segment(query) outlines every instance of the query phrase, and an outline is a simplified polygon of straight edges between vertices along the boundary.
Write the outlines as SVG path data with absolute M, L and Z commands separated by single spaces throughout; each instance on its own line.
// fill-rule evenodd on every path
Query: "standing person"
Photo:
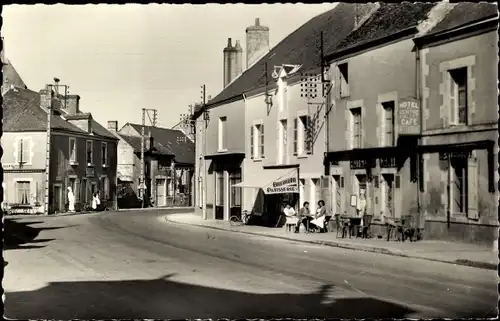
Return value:
M 306 233 L 309 232 L 308 229 L 308 223 L 311 219 L 310 215 L 309 202 L 308 203 L 307 201 L 303 203 L 303 207 L 299 210 L 298 216 L 298 220 L 296 228 L 296 232 L 299 232 L 300 226 L 303 223 L 306 229 Z
M 100 205 L 100 202 L 99 195 L 96 191 L 93 196 L 92 205 L 92 209 L 95 211 L 97 211 Z
M 68 195 L 67 193 L 68 201 L 68 211 L 72 213 L 75 212 L 75 197 L 71 187 L 68 187 Z
M 326 213 L 325 202 L 321 199 L 318 203 L 318 207 L 316 211 L 315 217 L 316 218 L 311 221 L 319 230 L 321 233 L 324 229 L 325 225 L 325 219 Z

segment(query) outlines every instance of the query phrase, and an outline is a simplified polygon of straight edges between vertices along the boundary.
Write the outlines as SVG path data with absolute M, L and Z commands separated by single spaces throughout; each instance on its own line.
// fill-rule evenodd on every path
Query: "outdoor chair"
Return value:
M 387 218 L 385 223 L 387 231 L 387 241 L 390 241 L 392 236 L 394 236 L 394 232 L 397 232 L 401 225 L 401 220 L 399 219 Z
M 361 235 L 362 238 L 371 238 L 371 233 L 370 228 L 373 216 L 374 215 L 364 215 L 363 218 L 363 223 Z
M 414 216 L 412 215 L 407 215 L 402 218 L 402 221 L 400 227 L 399 225 L 398 232 L 398 240 L 400 240 L 403 242 L 407 239 L 409 239 L 411 243 L 417 235 L 417 229 L 415 225 Z
M 349 225 L 348 221 L 340 217 L 340 214 L 336 214 L 335 216 L 336 228 L 336 237 L 338 238 L 340 231 L 342 234 L 342 238 L 345 238 L 346 234 L 347 234 L 349 229 Z

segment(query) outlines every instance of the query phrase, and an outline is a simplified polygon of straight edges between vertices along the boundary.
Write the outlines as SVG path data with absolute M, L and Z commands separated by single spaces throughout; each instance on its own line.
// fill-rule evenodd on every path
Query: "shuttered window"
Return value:
M 466 125 L 468 120 L 467 91 L 467 67 L 461 68 L 450 70 L 450 123 L 452 125 Z
M 467 176 L 467 180 L 468 178 L 467 185 L 467 217 L 470 219 L 479 219 L 478 202 L 478 166 L 476 158 L 468 158 Z
M 385 146 L 394 146 L 395 144 L 394 125 L 394 101 L 389 101 L 391 102 L 386 102 L 382 103 L 382 104 L 384 111 L 384 140 Z
M 28 181 L 17 181 L 16 184 L 16 192 L 17 192 L 16 196 L 16 200 L 18 204 L 26 205 L 30 204 L 30 182 Z
M 451 207 L 454 213 L 467 213 L 467 205 L 468 197 L 467 193 L 468 159 L 466 158 L 453 158 L 451 161 L 451 192 L 452 192 L 451 199 L 452 202 Z
M 351 109 L 353 125 L 352 148 L 361 148 L 362 146 L 362 122 L 361 124 L 362 113 L 361 108 L 355 108 Z

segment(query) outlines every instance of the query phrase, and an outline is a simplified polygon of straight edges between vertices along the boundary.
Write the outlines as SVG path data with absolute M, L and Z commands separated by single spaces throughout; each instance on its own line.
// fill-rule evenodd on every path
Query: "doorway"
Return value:
M 62 186 L 59 184 L 54 184 L 53 189 L 53 206 L 54 212 L 58 213 L 62 213 L 64 210 L 62 204 L 63 206 L 62 193 Z
M 166 179 L 156 179 L 156 202 L 157 206 L 166 206 Z
M 343 214 L 342 211 L 342 199 L 341 180 L 340 175 L 333 175 L 332 184 L 332 214 Z
M 394 206 L 394 175 L 392 174 L 384 174 L 382 175 L 383 179 L 383 199 L 384 197 L 383 203 L 384 215 L 387 217 L 393 218 L 395 217 Z

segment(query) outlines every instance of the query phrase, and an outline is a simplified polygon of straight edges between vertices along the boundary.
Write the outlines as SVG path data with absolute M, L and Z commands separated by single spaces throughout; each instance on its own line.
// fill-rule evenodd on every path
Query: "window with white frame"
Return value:
M 348 64 L 347 62 L 338 65 L 338 75 L 339 75 L 338 79 L 339 83 L 340 95 L 342 97 L 348 97 L 350 94 L 348 78 Z
M 17 204 L 27 205 L 30 204 L 30 181 L 17 181 L 16 184 L 16 200 Z
M 360 107 L 356 108 L 351 109 L 352 119 L 352 128 L 353 130 L 351 140 L 352 138 L 352 144 L 351 144 L 353 149 L 358 148 L 362 148 L 362 111 Z
M 227 123 L 227 119 L 225 116 L 219 118 L 218 127 L 218 150 L 226 150 L 227 148 L 226 139 L 227 141 L 227 134 L 226 129 Z
M 69 140 L 69 153 L 70 157 L 69 158 L 70 162 L 75 163 L 77 162 L 77 142 L 76 138 L 72 137 L 70 137 Z
M 108 147 L 106 142 L 101 142 L 101 163 L 103 167 L 106 166 L 108 166 L 108 151 L 107 147 Z
M 93 141 L 91 140 L 87 140 L 86 153 L 86 158 L 87 164 L 93 165 Z
M 108 177 L 104 176 L 105 177 L 101 177 L 101 191 L 100 195 L 101 199 L 108 200 L 110 196 L 109 189 L 109 181 Z
M 395 131 L 394 133 L 395 125 L 394 120 L 395 101 L 382 102 L 384 119 L 383 120 L 383 134 L 384 146 L 395 146 Z
M 264 144 L 264 125 L 262 124 L 258 124 L 254 126 L 254 135 L 256 150 L 254 154 L 255 159 L 256 158 L 264 158 L 265 153 Z
M 27 138 L 19 138 L 17 141 L 17 153 L 16 158 L 17 156 L 17 161 L 20 165 L 28 163 L 30 163 L 31 143 L 31 139 Z
M 450 70 L 451 81 L 451 85 L 450 118 L 450 123 L 454 125 L 467 125 L 468 117 L 467 90 L 468 90 L 467 81 L 467 67 L 462 67 L 464 68 L 459 68 Z
M 280 120 L 280 131 L 279 135 L 280 139 L 279 150 L 279 163 L 284 163 L 286 162 L 287 152 L 287 138 L 288 140 L 287 134 L 288 136 L 287 129 L 287 120 Z

